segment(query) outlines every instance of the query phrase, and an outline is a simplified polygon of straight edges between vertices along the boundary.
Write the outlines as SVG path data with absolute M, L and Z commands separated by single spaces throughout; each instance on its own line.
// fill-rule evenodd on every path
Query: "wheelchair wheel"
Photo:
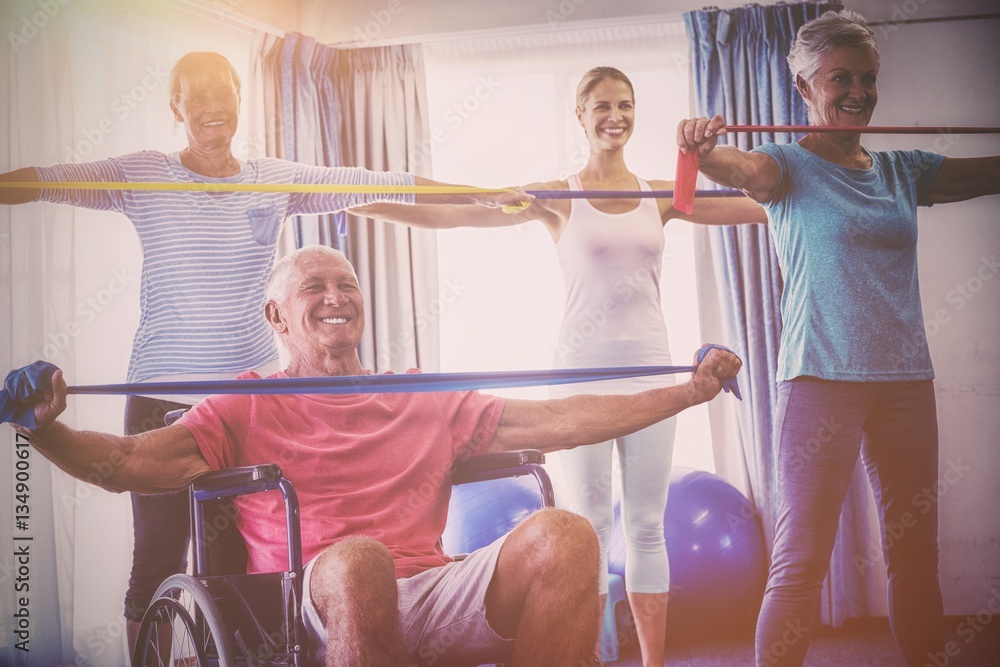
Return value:
M 138 631 L 133 667 L 237 667 L 221 613 L 218 606 L 206 587 L 198 580 L 186 574 L 178 574 L 170 577 L 161 584 L 143 618 Z

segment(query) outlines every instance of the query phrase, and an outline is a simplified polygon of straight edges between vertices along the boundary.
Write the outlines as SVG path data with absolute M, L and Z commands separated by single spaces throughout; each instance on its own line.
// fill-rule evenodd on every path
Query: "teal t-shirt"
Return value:
M 765 205 L 784 281 L 781 305 L 783 327 L 778 362 L 778 380 L 806 376 L 845 381 L 892 381 L 932 379 L 933 371 L 928 350 L 920 300 L 917 264 L 917 212 L 932 184 L 945 156 L 923 151 L 866 152 L 872 159 L 871 169 L 851 169 L 829 162 L 795 143 L 783 145 L 767 144 L 753 150 L 771 156 L 779 165 L 779 181 Z

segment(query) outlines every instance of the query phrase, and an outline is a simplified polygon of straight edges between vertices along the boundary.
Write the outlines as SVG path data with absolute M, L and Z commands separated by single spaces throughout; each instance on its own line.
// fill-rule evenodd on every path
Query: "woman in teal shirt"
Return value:
M 683 120 L 678 128 L 678 147 L 698 153 L 701 171 L 714 182 L 741 188 L 766 208 L 784 281 L 775 430 L 777 521 L 770 573 L 756 632 L 756 665 L 801 665 L 806 653 L 848 483 L 859 453 L 866 465 L 883 526 L 907 526 L 904 534 L 884 543 L 889 585 L 889 614 L 893 632 L 909 666 L 920 665 L 943 650 L 943 609 L 938 575 L 937 506 L 928 502 L 918 508 L 912 500 L 938 480 L 938 441 L 932 369 L 924 329 L 917 275 L 917 206 L 957 201 L 1000 192 L 1000 157 L 957 159 L 920 151 L 871 152 L 862 146 L 860 132 L 810 133 L 795 144 L 767 144 L 749 152 L 715 144 L 726 122 L 718 117 Z M 787 60 L 808 110 L 811 126 L 859 126 L 868 125 L 877 102 L 878 47 L 873 32 L 859 14 L 846 11 L 827 13 L 801 27 Z

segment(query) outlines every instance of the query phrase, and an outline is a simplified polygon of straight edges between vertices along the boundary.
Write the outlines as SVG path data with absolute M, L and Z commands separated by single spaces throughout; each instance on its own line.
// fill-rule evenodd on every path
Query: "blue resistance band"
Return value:
M 156 382 L 78 386 L 68 388 L 69 394 L 156 394 L 160 395 L 183 394 L 342 394 L 430 392 L 470 390 L 564 384 L 694 371 L 695 366 L 641 366 L 637 367 L 623 367 L 493 372 L 423 373 L 309 377 L 268 378 L 240 380 L 188 382 Z
M 262 394 L 329 394 L 408 393 L 471 390 L 565 384 L 690 372 L 694 372 L 698 366 L 635 366 L 623 367 L 486 372 L 384 374 L 380 375 L 273 378 L 243 380 L 133 383 L 74 386 L 67 387 L 67 394 L 93 395 Z M 0 395 L 0 422 L 12 422 L 34 429 L 33 403 L 51 390 L 51 377 L 56 367 L 48 362 L 37 361 L 8 375 Z M 742 400 L 736 378 L 724 381 L 723 389 Z M 712 349 L 731 350 L 719 345 L 706 345 L 699 350 L 698 363 Z

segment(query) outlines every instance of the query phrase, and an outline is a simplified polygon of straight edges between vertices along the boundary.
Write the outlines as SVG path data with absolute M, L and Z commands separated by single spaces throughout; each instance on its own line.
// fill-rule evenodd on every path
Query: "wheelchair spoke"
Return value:
M 235 667 L 236 663 L 229 647 L 224 624 L 216 602 L 202 583 L 187 575 L 174 575 L 166 580 L 158 589 L 140 627 L 139 636 L 142 648 L 136 652 L 140 657 L 133 667 Z
M 175 600 L 168 598 L 159 598 L 152 603 L 140 627 L 138 650 L 140 657 L 136 667 L 210 667 L 204 651 L 200 648 L 194 621 L 187 609 Z

